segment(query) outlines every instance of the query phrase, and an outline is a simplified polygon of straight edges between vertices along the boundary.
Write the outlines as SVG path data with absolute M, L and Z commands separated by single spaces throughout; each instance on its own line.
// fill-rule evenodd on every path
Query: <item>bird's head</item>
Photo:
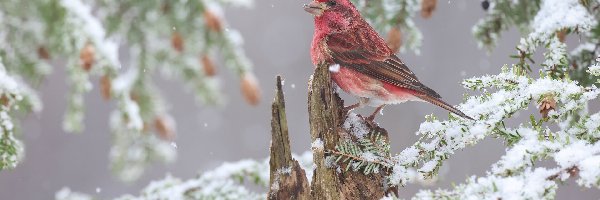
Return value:
M 353 19 L 360 18 L 360 14 L 353 4 L 348 0 L 314 0 L 308 4 L 303 5 L 305 11 L 314 15 L 315 19 L 316 29 L 326 29 L 331 32 L 337 32 L 347 30 L 352 24 Z

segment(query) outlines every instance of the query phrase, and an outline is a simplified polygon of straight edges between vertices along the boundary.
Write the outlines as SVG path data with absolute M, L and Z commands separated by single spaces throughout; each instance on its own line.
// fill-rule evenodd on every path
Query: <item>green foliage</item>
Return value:
M 390 144 L 380 132 L 373 131 L 364 137 L 358 138 L 356 142 L 350 139 L 348 139 L 341 141 L 335 146 L 335 150 L 328 152 L 332 158 L 337 164 L 346 164 L 345 171 L 351 169 L 355 171 L 361 170 L 365 174 L 367 175 L 371 173 L 378 173 L 381 168 L 390 168 L 389 161 L 391 159 L 390 148 Z
M 14 138 L 8 130 L 5 130 L 0 136 L 0 170 L 7 169 L 13 169 L 20 160 L 22 156 L 23 150 L 22 143 Z
M 534 17 L 540 7 L 540 0 L 512 1 L 514 0 L 495 0 L 492 4 L 493 6 L 489 8 L 488 13 L 484 18 L 479 20 L 473 28 L 473 34 L 481 47 L 485 47 L 489 50 L 492 50 L 495 46 L 502 32 L 507 30 L 512 26 L 516 26 L 521 32 L 525 33 L 529 31 L 529 26 L 530 22 Z
M 27 84 L 39 85 L 50 72 L 52 60 L 57 59 L 63 61 L 70 89 L 67 100 L 67 105 L 62 128 L 68 132 L 80 132 L 84 131 L 85 95 L 94 89 L 93 79 L 100 77 L 100 91 L 105 99 L 115 100 L 117 107 L 109 119 L 114 140 L 110 155 L 112 168 L 123 179 L 132 180 L 140 176 L 144 166 L 156 160 L 173 160 L 176 154 L 171 141 L 175 135 L 175 123 L 164 124 L 165 118 L 171 119 L 159 90 L 153 83 L 155 76 L 180 80 L 187 85 L 200 103 L 216 106 L 222 101 L 218 78 L 208 74 L 207 66 L 214 67 L 213 59 L 220 53 L 225 65 L 241 79 L 252 72 L 252 67 L 242 48 L 242 39 L 240 34 L 229 26 L 224 18 L 221 7 L 226 5 L 239 6 L 250 6 L 252 0 L 212 0 L 190 1 L 140 0 L 31 0 L 25 1 L 9 0 L 0 2 L 0 58 L 8 75 L 19 80 L 18 85 L 28 89 Z M 12 153 L 18 142 L 12 133 L 2 138 L 7 146 L 2 152 Z M 15 104 L 26 110 L 27 96 L 23 96 L 26 100 Z M 0 97 L 6 92 L 0 90 Z M 3 83 L 0 79 L 0 89 Z

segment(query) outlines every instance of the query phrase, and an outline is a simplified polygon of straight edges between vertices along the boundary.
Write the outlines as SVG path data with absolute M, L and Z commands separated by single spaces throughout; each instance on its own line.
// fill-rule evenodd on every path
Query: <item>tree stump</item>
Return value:
M 285 107 L 280 77 L 277 78 L 277 90 L 272 109 L 272 140 L 271 144 L 270 175 L 271 190 L 268 195 L 269 199 L 325 199 L 329 200 L 346 199 L 379 199 L 390 193 L 396 193 L 396 189 L 387 187 L 385 178 L 391 171 L 383 170 L 366 175 L 360 170 L 345 170 L 345 164 L 337 163 L 333 159 L 329 159 L 329 155 L 342 140 L 355 140 L 348 130 L 344 129 L 343 125 L 349 115 L 345 111 L 343 102 L 336 92 L 330 77 L 329 66 L 323 64 L 317 67 L 308 84 L 308 106 L 310 131 L 313 144 L 318 143 L 317 147 L 312 148 L 315 167 L 309 190 L 308 182 L 304 176 L 305 172 L 291 156 L 285 112 Z M 367 129 L 377 131 L 387 140 L 387 132 L 373 123 L 358 115 L 358 123 L 364 123 Z

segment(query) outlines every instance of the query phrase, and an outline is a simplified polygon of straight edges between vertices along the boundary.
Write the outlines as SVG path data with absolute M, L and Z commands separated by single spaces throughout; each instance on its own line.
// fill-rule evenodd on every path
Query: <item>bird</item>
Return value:
M 310 51 L 312 63 L 316 66 L 323 63 L 329 65 L 332 80 L 345 92 L 358 98 L 359 102 L 344 108 L 348 111 L 366 106 L 376 107 L 375 111 L 367 119 L 372 121 L 385 105 L 402 103 L 408 101 L 418 101 L 429 102 L 464 118 L 472 120 L 474 119 L 442 100 L 440 95 L 432 89 L 424 85 L 408 67 L 387 44 L 385 40 L 379 35 L 361 15 L 354 5 L 348 0 L 313 0 L 303 6 L 304 10 L 313 15 L 315 29 Z

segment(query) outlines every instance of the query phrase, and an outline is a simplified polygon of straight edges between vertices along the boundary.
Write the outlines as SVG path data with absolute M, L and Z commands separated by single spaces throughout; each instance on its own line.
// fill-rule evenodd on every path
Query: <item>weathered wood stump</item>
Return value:
M 312 141 L 321 141 L 323 147 L 313 148 L 313 160 L 316 166 L 310 187 L 305 176 L 305 172 L 291 156 L 285 112 L 285 105 L 280 77 L 277 78 L 277 92 L 272 108 L 272 134 L 270 167 L 270 176 L 271 189 L 268 196 L 269 199 L 330 199 L 334 200 L 341 199 L 379 199 L 391 192 L 396 192 L 395 188 L 386 188 L 385 178 L 391 172 L 384 170 L 366 175 L 361 171 L 346 170 L 342 163 L 333 163 L 336 167 L 332 167 L 331 161 L 327 161 L 330 152 L 334 151 L 337 144 L 342 140 L 354 140 L 349 131 L 342 127 L 348 116 L 345 111 L 343 102 L 334 89 L 329 70 L 327 65 L 320 65 L 316 69 L 309 82 L 308 103 L 310 130 Z M 387 132 L 375 124 L 367 122 L 364 118 L 359 116 L 360 123 L 364 123 L 368 129 L 377 131 L 387 138 Z

